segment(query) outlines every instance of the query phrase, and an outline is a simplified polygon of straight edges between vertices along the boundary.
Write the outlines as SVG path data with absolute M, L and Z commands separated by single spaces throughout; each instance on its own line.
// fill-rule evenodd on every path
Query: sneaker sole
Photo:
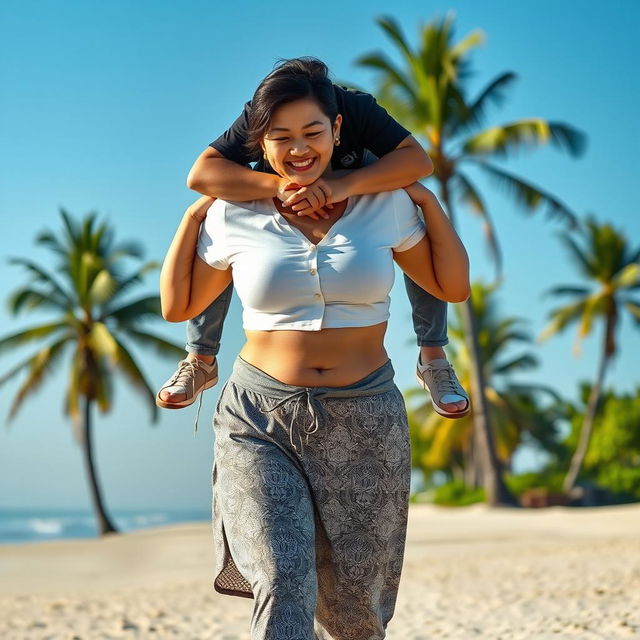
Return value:
M 456 412 L 448 412 L 441 408 L 434 402 L 433 397 L 425 381 L 416 372 L 416 379 L 418 383 L 431 398 L 431 403 L 434 410 L 437 413 L 442 416 L 451 419 L 458 419 L 467 416 L 471 409 L 470 400 L 467 399 L 467 406 L 464 410 Z
M 218 377 L 216 377 L 205 384 L 202 390 L 191 398 L 178 402 L 166 402 L 159 397 L 159 391 L 156 397 L 156 405 L 161 408 L 170 409 L 180 409 L 192 405 L 196 400 L 199 394 L 216 385 L 218 381 Z

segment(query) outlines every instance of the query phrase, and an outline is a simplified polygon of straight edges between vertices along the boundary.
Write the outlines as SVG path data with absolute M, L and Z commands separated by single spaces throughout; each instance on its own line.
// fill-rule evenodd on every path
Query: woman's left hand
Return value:
M 283 202 L 283 207 L 289 207 L 299 216 L 307 215 L 317 219 L 319 215 L 324 218 L 328 218 L 328 214 L 322 210 L 327 204 L 331 197 L 331 189 L 324 179 L 318 179 L 314 183 L 300 188 Z
M 338 178 L 320 178 L 310 185 L 300 188 L 285 201 L 283 205 L 289 207 L 300 216 L 307 215 L 317 219 L 317 214 L 327 219 L 330 215 L 324 210 L 333 208 L 333 204 L 345 200 L 348 196 L 344 183 Z
M 216 198 L 207 196 L 203 196 L 186 208 L 186 213 L 199 224 L 203 222 L 206 217 L 208 209 L 211 207 Z

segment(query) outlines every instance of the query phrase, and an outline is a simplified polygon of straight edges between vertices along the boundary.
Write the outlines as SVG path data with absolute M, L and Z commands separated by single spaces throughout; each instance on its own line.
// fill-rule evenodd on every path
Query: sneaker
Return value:
M 456 375 L 448 360 L 442 358 L 434 359 L 423 365 L 419 356 L 416 375 L 418 383 L 426 390 L 430 392 L 433 408 L 439 414 L 445 417 L 454 419 L 466 416 L 471 409 L 468 395 L 460 384 Z M 466 407 L 462 410 L 451 412 L 444 409 L 441 405 L 459 402 L 466 401 Z
M 214 386 L 218 381 L 218 369 L 216 359 L 210 366 L 197 358 L 181 360 L 177 369 L 171 378 L 161 387 L 156 396 L 156 405 L 162 408 L 177 409 L 190 406 L 201 392 Z M 161 398 L 160 393 L 164 390 L 168 390 L 172 393 L 185 393 L 185 399 L 177 402 L 169 402 Z

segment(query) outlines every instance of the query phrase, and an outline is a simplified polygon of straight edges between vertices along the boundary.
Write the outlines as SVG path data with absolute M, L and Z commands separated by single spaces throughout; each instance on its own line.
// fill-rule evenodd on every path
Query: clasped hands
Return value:
M 319 178 L 309 185 L 302 187 L 283 178 L 278 187 L 277 197 L 281 200 L 283 207 L 289 208 L 299 216 L 307 216 L 315 220 L 330 218 L 329 211 L 333 208 L 333 204 L 340 202 L 346 199 L 348 195 L 344 181 L 338 178 Z
M 278 184 L 277 197 L 282 203 L 284 207 L 288 207 L 299 216 L 306 216 L 314 220 L 327 219 L 331 216 L 329 211 L 333 208 L 333 204 L 343 201 L 349 196 L 345 182 L 339 178 L 320 178 L 309 185 L 302 187 L 282 177 Z M 186 213 L 198 223 L 202 222 L 205 218 L 208 210 L 216 198 L 203 196 L 187 208 Z

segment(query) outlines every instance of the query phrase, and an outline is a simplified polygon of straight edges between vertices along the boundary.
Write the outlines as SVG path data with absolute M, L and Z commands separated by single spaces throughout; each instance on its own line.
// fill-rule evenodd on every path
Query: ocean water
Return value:
M 14 509 L 0 508 L 0 544 L 19 544 L 50 540 L 74 538 L 97 538 L 96 519 L 91 511 L 63 509 Z M 120 531 L 125 532 L 183 522 L 210 521 L 211 515 L 210 508 L 199 510 L 152 509 L 148 510 L 114 510 L 109 512 L 110 517 Z

